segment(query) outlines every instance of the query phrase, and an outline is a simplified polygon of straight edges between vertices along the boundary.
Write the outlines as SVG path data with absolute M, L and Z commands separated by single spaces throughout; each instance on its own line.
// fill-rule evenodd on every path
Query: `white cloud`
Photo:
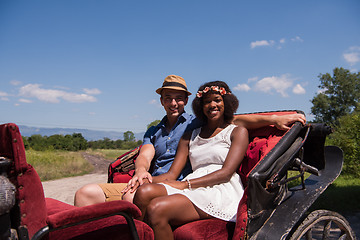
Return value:
M 0 97 L 5 97 L 10 96 L 5 92 L 0 91 Z
M 155 105 L 157 107 L 162 107 L 162 106 L 159 100 L 158 100 L 153 99 L 148 102 L 150 105 Z
M 17 86 L 21 84 L 21 81 L 15 80 L 11 80 L 10 83 L 12 85 Z
M 153 99 L 149 101 L 149 104 L 157 104 L 159 102 L 157 100 Z
M 296 94 L 305 94 L 306 92 L 306 91 L 300 84 L 296 84 L 293 89 L 293 93 Z
M 258 77 L 251 77 L 253 78 L 249 78 L 248 80 L 249 84 L 251 82 L 253 82 L 258 80 Z
M 239 84 L 232 89 L 239 91 L 244 91 L 246 92 L 250 90 L 251 88 L 246 84 Z
M 275 43 L 274 42 L 273 40 L 266 41 L 268 40 L 263 40 L 259 41 L 251 42 L 250 46 L 251 46 L 252 49 L 256 47 L 265 46 L 271 46 Z
M 326 88 L 322 88 L 317 90 L 317 94 L 324 93 L 328 90 Z
M 9 94 L 5 92 L 0 91 L 0 100 L 5 101 L 9 101 L 9 97 L 8 99 Z
M 28 99 L 24 99 L 23 98 L 19 99 L 19 102 L 26 103 L 32 103 L 32 101 Z
M 25 97 L 32 98 L 30 97 L 36 98 L 41 101 L 47 102 L 50 103 L 59 103 L 61 99 L 65 100 L 66 101 L 75 103 L 90 102 L 96 102 L 97 100 L 96 98 L 87 94 L 80 94 L 58 90 L 41 88 L 41 84 L 28 84 L 26 85 L 21 87 L 19 91 L 19 95 Z
M 92 95 L 96 95 L 101 94 L 101 91 L 99 89 L 95 88 L 91 89 L 85 88 L 82 90 L 87 94 Z
M 250 47 L 251 45 L 251 49 L 258 47 L 264 46 L 271 47 L 275 47 L 278 49 L 282 49 L 283 46 L 286 42 L 287 41 L 286 38 L 282 38 L 278 41 L 270 40 L 263 40 L 251 42 Z M 304 42 L 304 41 L 301 37 L 297 36 L 296 37 L 289 39 L 293 42 Z
M 258 81 L 255 85 L 254 90 L 259 91 L 267 93 L 273 93 L 273 91 L 280 93 L 282 97 L 288 97 L 288 95 L 285 91 L 292 86 L 293 82 L 294 81 L 290 78 L 289 74 L 285 74 L 278 77 L 274 76 L 270 77 L 266 77 Z
M 291 41 L 296 42 L 303 42 L 305 41 L 298 36 L 296 36 L 296 37 L 291 39 Z
M 350 47 L 343 55 L 343 58 L 352 66 L 359 62 L 360 60 L 360 47 L 358 46 L 352 46 L 354 47 Z

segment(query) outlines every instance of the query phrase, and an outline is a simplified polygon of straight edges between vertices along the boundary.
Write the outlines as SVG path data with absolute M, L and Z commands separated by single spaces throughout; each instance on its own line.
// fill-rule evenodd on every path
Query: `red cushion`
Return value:
M 48 197 L 46 200 L 49 215 L 48 218 L 48 224 L 55 228 L 70 224 L 93 217 L 101 216 L 105 214 L 120 211 L 126 211 L 136 217 L 140 216 L 140 211 L 134 204 L 124 201 L 115 201 L 88 206 L 79 208 Z M 121 235 L 121 239 L 131 239 L 129 228 L 123 216 L 113 216 L 110 217 L 79 225 L 55 231 L 50 233 L 50 239 L 85 239 L 118 239 Z M 151 228 L 143 222 L 135 220 L 135 223 L 140 239 L 153 239 L 153 232 Z
M 124 218 L 120 216 L 114 216 L 108 218 L 87 223 L 55 231 L 50 233 L 50 240 L 64 240 L 68 239 L 77 240 L 94 240 L 103 239 L 110 240 L 121 239 L 128 240 L 132 239 L 130 233 L 129 228 Z M 143 222 L 134 219 L 139 238 L 139 239 L 148 240 L 154 240 L 154 235 L 152 229 L 147 225 Z
M 113 183 L 128 183 L 132 177 L 134 173 L 134 170 L 130 170 L 129 172 L 115 172 L 113 175 Z
M 47 211 L 48 216 L 62 211 L 68 210 L 73 208 L 77 208 L 75 206 L 65 203 L 55 199 L 49 198 L 45 198 Z
M 204 219 L 206 220 L 201 220 L 193 222 L 188 223 L 177 228 L 174 232 L 174 238 L 178 240 L 182 240 L 193 239 L 199 240 L 203 239 L 210 240 L 226 239 L 230 239 L 234 230 L 235 223 L 225 221 L 217 219 Z

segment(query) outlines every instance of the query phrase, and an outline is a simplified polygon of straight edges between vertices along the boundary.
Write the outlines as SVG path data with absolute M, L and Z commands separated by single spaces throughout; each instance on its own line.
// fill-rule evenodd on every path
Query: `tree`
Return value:
M 73 141 L 73 145 L 76 151 L 79 150 L 86 150 L 87 148 L 87 140 L 83 137 L 81 133 L 73 133 L 72 135 Z
M 47 145 L 46 142 L 45 137 L 43 137 L 39 134 L 34 134 L 28 138 L 28 142 L 30 147 L 31 148 L 37 151 L 42 151 L 47 149 Z
M 30 149 L 30 145 L 28 141 L 28 137 L 26 137 L 22 136 L 23 141 L 25 149 L 27 150 Z
M 125 131 L 123 135 L 124 137 L 124 141 L 127 142 L 131 142 L 135 141 L 135 137 L 133 132 L 131 131 L 126 131 L 126 133 Z
M 158 125 L 160 122 L 160 120 L 154 120 L 154 121 L 147 125 L 147 129 L 151 128 L 150 127 Z
M 314 116 L 316 122 L 322 122 L 331 125 L 338 125 L 338 120 L 340 117 L 351 113 L 355 110 L 360 108 L 360 72 L 356 73 L 351 73 L 349 70 L 341 68 L 334 68 L 332 77 L 329 73 L 319 75 L 320 81 L 319 87 L 321 90 L 311 101 L 313 104 L 311 111 Z
M 360 177 L 360 167 L 359 163 L 360 149 L 360 111 L 358 110 L 350 114 L 339 118 L 339 126 L 337 126 L 333 134 L 330 134 L 326 144 L 331 145 L 335 145 L 339 147 L 343 150 L 344 154 L 344 160 L 345 164 L 342 172 L 356 177 Z

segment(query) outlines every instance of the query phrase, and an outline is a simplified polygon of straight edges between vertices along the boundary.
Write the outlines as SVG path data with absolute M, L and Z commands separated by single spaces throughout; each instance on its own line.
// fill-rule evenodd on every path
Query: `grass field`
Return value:
M 355 178 L 348 176 L 344 176 L 340 175 L 335 181 L 335 182 L 326 189 L 324 193 L 320 196 L 312 207 L 312 208 L 317 209 L 326 209 L 341 212 L 349 212 L 360 211 L 360 178 Z
M 82 157 L 80 152 L 58 151 L 41 151 L 27 150 L 26 153 L 27 162 L 33 166 L 39 175 L 42 181 L 62 178 L 65 177 L 76 176 L 86 174 L 93 170 L 93 166 Z
M 39 175 L 42 181 L 64 178 L 65 177 L 78 176 L 90 173 L 94 169 L 92 165 L 82 157 L 81 152 L 73 152 L 56 150 L 54 151 L 44 151 L 26 150 L 26 155 L 28 163 L 32 165 L 35 169 Z M 95 155 L 99 155 L 103 157 L 108 160 L 115 160 L 119 156 L 128 151 L 127 150 L 101 149 L 99 150 L 87 150 L 87 153 Z
M 111 149 L 98 149 L 94 150 L 90 149 L 86 151 L 87 153 L 96 155 L 100 155 L 106 159 L 110 160 L 114 160 L 121 155 L 130 150 Z

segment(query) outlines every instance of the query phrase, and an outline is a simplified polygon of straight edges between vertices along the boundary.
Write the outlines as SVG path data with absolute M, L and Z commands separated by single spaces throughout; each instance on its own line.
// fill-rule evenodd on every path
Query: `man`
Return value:
M 187 90 L 186 82 L 182 77 L 174 75 L 168 75 L 165 79 L 161 88 L 157 89 L 156 92 L 161 95 L 160 100 L 166 114 L 159 124 L 148 129 L 144 136 L 143 145 L 137 158 L 135 164 L 135 173 L 132 179 L 127 183 L 118 183 L 88 184 L 78 190 L 75 195 L 74 206 L 84 206 L 102 202 L 123 199 L 131 202 L 137 188 L 145 182 L 152 182 L 152 176 L 156 176 L 168 172 L 176 154 L 177 145 L 184 132 L 200 127 L 201 123 L 193 116 L 186 113 L 184 109 L 188 101 L 188 96 L 192 94 Z M 304 115 L 300 114 L 292 114 L 283 116 L 267 115 L 248 116 L 240 115 L 235 116 L 234 123 L 250 129 L 273 124 L 280 129 L 289 129 L 288 125 L 298 120 L 305 125 L 306 120 Z M 187 174 L 191 172 L 191 167 L 189 163 L 184 169 L 178 179 L 179 180 L 183 179 Z M 149 172 L 151 166 L 151 173 Z

